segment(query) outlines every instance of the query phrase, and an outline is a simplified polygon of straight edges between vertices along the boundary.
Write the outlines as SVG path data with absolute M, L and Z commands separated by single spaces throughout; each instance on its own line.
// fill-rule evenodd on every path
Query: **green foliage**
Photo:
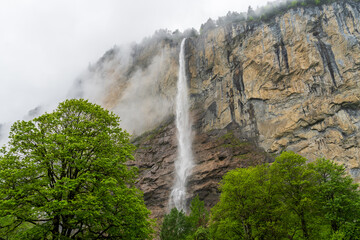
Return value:
M 288 225 L 292 227 L 292 231 L 301 231 L 303 238 L 308 239 L 311 233 L 310 225 L 316 220 L 316 202 L 312 197 L 316 192 L 315 184 L 316 174 L 314 170 L 309 168 L 306 163 L 306 159 L 292 152 L 283 152 L 280 156 L 276 158 L 276 162 L 271 165 L 271 181 L 277 188 L 277 195 L 282 203 L 282 211 L 292 216 L 286 220 Z M 299 229 L 295 228 L 299 225 Z
M 197 240 L 208 240 L 209 238 L 209 232 L 207 228 L 205 227 L 199 227 L 190 239 Z
M 209 212 L 206 210 L 204 202 L 200 200 L 201 199 L 197 196 L 191 201 L 190 208 L 190 213 L 187 217 L 183 211 L 179 211 L 174 207 L 169 214 L 165 215 L 161 229 L 160 238 L 163 240 L 178 240 L 182 239 L 191 240 L 203 240 L 208 239 L 208 231 L 207 226 L 209 218 Z
M 242 13 L 232 12 L 229 11 L 226 16 L 222 17 L 219 17 L 216 23 L 218 26 L 223 26 L 230 23 L 238 23 L 246 21 L 246 13 Z
M 283 152 L 271 166 L 261 165 L 255 167 L 238 169 L 228 172 L 224 177 L 220 185 L 221 194 L 219 203 L 212 208 L 209 230 L 211 239 L 359 239 L 360 233 L 360 197 L 357 185 L 353 183 L 351 178 L 346 175 L 344 167 L 324 159 L 319 159 L 313 163 L 308 163 L 306 159 L 292 152 Z
M 181 240 L 186 239 L 186 237 L 190 234 L 192 227 L 191 223 L 189 219 L 185 214 L 183 211 L 179 211 L 175 208 L 173 208 L 168 215 L 165 215 L 164 217 L 160 235 L 161 240 Z
M 254 21 L 256 19 L 252 16 L 249 16 L 248 19 L 248 21 Z
M 237 148 L 245 146 L 250 144 L 249 142 L 241 141 L 235 136 L 233 131 L 229 131 L 224 135 L 220 137 L 219 136 L 219 140 L 223 141 L 224 142 L 221 146 L 221 147 L 228 148 Z
M 250 5 L 248 8 L 247 15 L 248 22 L 249 21 L 253 21 L 255 17 L 255 12 Z
M 317 179 L 318 185 L 316 195 L 320 205 L 320 210 L 326 222 L 330 227 L 333 234 L 337 235 L 341 234 L 344 239 L 360 239 L 360 198 L 357 184 L 354 184 L 352 178 L 346 175 L 345 168 L 330 161 L 325 159 L 319 159 L 311 166 L 317 173 Z
M 47 113 L 30 121 L 18 121 L 12 126 L 10 134 L 10 141 L 7 148 L 3 148 L 0 158 L 0 235 L 8 239 L 91 239 L 107 237 L 126 239 L 149 239 L 153 231 L 149 217 L 149 212 L 146 208 L 141 193 L 134 185 L 137 170 L 126 166 L 125 161 L 133 159 L 132 154 L 134 146 L 129 143 L 129 135 L 119 127 L 119 118 L 112 113 L 103 109 L 99 106 L 80 99 L 63 101 L 53 113 Z
M 216 26 L 214 21 L 213 21 L 210 17 L 205 24 L 201 24 L 200 29 L 200 34 L 203 34 L 208 31 L 215 28 Z
M 210 223 L 210 234 L 215 239 L 251 239 L 255 238 L 266 239 L 274 239 L 274 232 L 280 231 L 276 228 L 276 224 L 279 219 L 278 214 L 272 215 L 272 211 L 276 206 L 276 202 L 273 201 L 273 187 L 270 183 L 269 178 L 268 169 L 266 165 L 248 168 L 242 168 L 231 171 L 225 175 L 220 187 L 221 192 L 220 200 L 218 204 L 212 208 L 212 215 Z
M 248 18 L 249 22 L 250 21 L 258 20 L 268 22 L 274 20 L 276 16 L 283 14 L 288 10 L 291 9 L 295 9 L 299 7 L 318 6 L 318 5 L 329 4 L 336 2 L 342 2 L 346 1 L 353 2 L 353 1 L 357 2 L 360 0 L 298 0 L 289 0 L 285 1 L 270 1 L 264 6 L 257 10 L 256 14 L 251 14 L 252 18 Z
M 290 3 L 290 7 L 293 8 L 297 6 L 298 6 L 298 1 L 293 1 Z
M 215 24 L 218 26 L 225 26 L 230 24 L 239 23 L 245 24 L 258 21 L 269 22 L 274 21 L 276 17 L 281 15 L 292 9 L 318 6 L 326 4 L 330 4 L 336 2 L 360 2 L 360 0 L 286 0 L 282 1 L 268 1 L 266 5 L 259 8 L 254 11 L 250 6 L 247 13 L 245 12 L 238 13 L 236 12 L 230 12 L 225 16 L 219 17 Z M 200 32 L 203 33 L 207 30 L 216 26 L 212 25 L 211 24 L 211 28 L 204 28 L 207 23 L 201 26 Z
M 204 202 L 200 200 L 199 196 L 196 196 L 191 202 L 190 206 L 190 210 L 189 219 L 191 223 L 194 233 L 198 227 L 206 227 L 207 223 L 209 219 L 209 212 L 206 210 Z

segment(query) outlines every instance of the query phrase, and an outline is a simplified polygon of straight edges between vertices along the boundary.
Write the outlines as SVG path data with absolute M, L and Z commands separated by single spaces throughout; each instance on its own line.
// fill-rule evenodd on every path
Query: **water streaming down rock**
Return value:
M 189 114 L 189 102 L 187 82 L 186 76 L 185 61 L 185 43 L 186 39 L 183 39 L 181 43 L 181 48 L 179 56 L 179 72 L 177 85 L 176 108 L 176 124 L 177 130 L 178 150 L 178 154 L 177 158 L 175 162 L 175 174 L 176 172 L 175 181 L 170 195 L 169 204 L 169 209 L 175 207 L 179 210 L 186 211 L 186 189 L 187 179 L 191 172 L 193 166 L 192 143 L 191 124 Z

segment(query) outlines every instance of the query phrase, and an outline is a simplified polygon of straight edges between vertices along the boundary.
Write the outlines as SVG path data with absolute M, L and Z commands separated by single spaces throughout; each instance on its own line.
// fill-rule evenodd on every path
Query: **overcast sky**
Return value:
M 30 110 L 41 104 L 56 104 L 64 98 L 74 79 L 86 69 L 89 63 L 94 63 L 107 50 L 113 46 L 134 42 L 139 42 L 144 37 L 152 35 L 154 31 L 161 28 L 184 30 L 193 27 L 199 31 L 201 23 L 206 22 L 209 17 L 216 19 L 230 11 L 242 12 L 247 10 L 249 3 L 255 10 L 257 6 L 265 5 L 268 0 L 254 0 L 250 1 L 234 0 L 185 0 L 179 1 L 169 0 L 38 0 L 0 0 L 0 123 L 20 119 Z

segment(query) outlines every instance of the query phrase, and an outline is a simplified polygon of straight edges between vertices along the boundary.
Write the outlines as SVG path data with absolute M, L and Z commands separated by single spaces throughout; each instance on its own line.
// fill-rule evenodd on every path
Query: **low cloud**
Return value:
M 123 95 L 113 110 L 119 115 L 122 120 L 122 126 L 130 132 L 136 135 L 141 133 L 154 127 L 161 122 L 173 112 L 173 100 L 170 96 L 166 96 L 161 90 L 161 87 L 163 68 L 166 68 L 168 60 L 168 53 L 164 52 L 160 55 L 155 57 L 149 67 L 144 71 L 140 70 L 136 71 L 129 81 L 127 88 L 125 90 Z
M 167 80 L 169 68 L 174 67 L 169 65 L 173 53 L 168 49 L 156 49 L 156 54 L 140 61 L 134 55 L 135 46 L 122 46 L 121 48 L 115 47 L 104 55 L 95 66 L 90 66 L 88 71 L 81 76 L 76 82 L 69 96 L 85 98 L 97 103 L 111 110 L 119 116 L 121 120 L 121 126 L 131 134 L 138 135 L 155 127 L 173 113 L 174 96 L 168 95 L 175 92 L 171 89 L 164 90 L 164 88 L 174 88 L 175 83 L 168 79 Z M 147 63 L 150 58 L 151 62 Z M 150 54 L 154 53 L 150 51 Z

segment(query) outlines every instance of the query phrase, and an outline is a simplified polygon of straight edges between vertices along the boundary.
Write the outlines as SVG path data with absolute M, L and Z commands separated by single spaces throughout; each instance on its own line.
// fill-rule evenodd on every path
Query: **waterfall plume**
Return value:
M 189 115 L 189 99 L 185 63 L 185 43 L 186 39 L 183 39 L 181 43 L 181 48 L 179 56 L 179 70 L 177 86 L 176 107 L 176 123 L 177 131 L 178 151 L 177 158 L 175 161 L 175 179 L 170 196 L 169 203 L 169 209 L 175 207 L 179 210 L 186 212 L 186 190 L 187 180 L 191 172 L 193 165 L 192 142 L 191 123 Z

